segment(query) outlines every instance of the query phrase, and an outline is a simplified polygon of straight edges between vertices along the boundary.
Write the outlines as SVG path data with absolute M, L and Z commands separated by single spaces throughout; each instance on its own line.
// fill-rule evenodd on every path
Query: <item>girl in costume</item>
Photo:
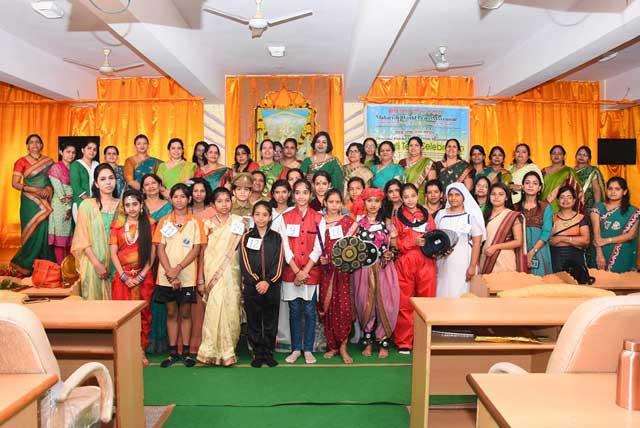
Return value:
M 265 182 L 266 184 L 267 179 L 266 175 L 260 170 L 256 170 L 251 173 L 253 181 L 251 193 L 249 197 L 249 201 L 251 205 L 255 204 L 258 200 L 267 200 L 263 195 L 266 187 Z
M 331 177 L 326 171 L 321 170 L 314 173 L 312 181 L 313 193 L 313 199 L 309 205 L 313 209 L 317 211 L 322 214 L 323 213 L 324 205 L 326 194 L 332 186 Z

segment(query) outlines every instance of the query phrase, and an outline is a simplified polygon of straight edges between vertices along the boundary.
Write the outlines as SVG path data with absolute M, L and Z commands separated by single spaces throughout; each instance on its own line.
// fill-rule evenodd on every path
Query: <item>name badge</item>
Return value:
M 381 231 L 383 227 L 382 228 L 382 224 L 378 223 L 370 227 L 369 231 L 372 232 Z
M 188 248 L 190 248 L 192 245 L 192 243 L 190 239 L 186 238 L 184 238 L 182 242 L 183 247 Z
M 255 238 L 249 237 L 247 243 L 247 248 L 251 249 L 252 250 L 260 250 L 262 242 L 262 238 Z
M 176 234 L 178 231 L 177 227 L 171 222 L 167 222 L 161 229 L 160 231 L 163 236 L 167 238 L 169 238 Z
M 422 233 L 426 233 L 426 231 L 427 223 L 425 223 L 419 226 L 413 227 L 413 229 L 415 232 Z
M 299 237 L 300 233 L 300 225 L 298 224 L 287 224 L 286 231 L 286 235 L 289 237 Z
M 341 226 L 340 225 L 336 225 L 336 226 L 329 227 L 329 236 L 331 240 L 334 240 L 339 239 L 344 237 L 343 230 Z
M 243 223 L 235 222 L 237 223 L 232 223 L 231 228 L 231 233 L 237 235 L 242 235 L 244 232 L 244 227 Z

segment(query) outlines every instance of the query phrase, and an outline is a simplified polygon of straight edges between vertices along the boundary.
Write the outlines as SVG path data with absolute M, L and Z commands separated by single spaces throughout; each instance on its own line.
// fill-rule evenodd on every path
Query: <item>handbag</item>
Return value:
M 32 281 L 35 287 L 40 288 L 58 288 L 62 287 L 61 274 L 61 267 L 54 262 L 48 260 L 36 259 L 33 266 Z

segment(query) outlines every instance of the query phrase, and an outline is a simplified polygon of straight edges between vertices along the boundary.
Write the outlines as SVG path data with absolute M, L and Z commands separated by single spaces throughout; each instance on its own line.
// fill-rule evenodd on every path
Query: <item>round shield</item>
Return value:
M 363 262 L 364 267 L 365 266 L 370 266 L 374 264 L 378 259 L 380 256 L 380 252 L 376 246 L 372 243 L 368 242 L 366 244 L 365 259 Z
M 352 272 L 355 270 L 360 268 L 366 260 L 367 244 L 357 237 L 353 236 L 339 239 L 334 246 L 332 252 L 334 266 L 338 269 L 344 272 Z
M 425 234 L 425 244 L 422 248 L 423 253 L 428 257 L 435 258 L 448 256 L 453 250 L 458 241 L 458 236 L 456 232 L 444 229 L 436 229 Z

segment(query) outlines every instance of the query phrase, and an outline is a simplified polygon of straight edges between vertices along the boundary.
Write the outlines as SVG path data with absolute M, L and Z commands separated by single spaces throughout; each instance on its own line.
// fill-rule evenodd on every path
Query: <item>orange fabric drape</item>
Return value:
M 0 188 L 7 189 L 0 197 L 0 247 L 17 246 L 20 241 L 19 192 L 11 188 L 13 163 L 27 152 L 24 145 L 27 134 L 38 133 L 45 143 L 44 154 L 57 160 L 57 141 L 59 136 L 78 135 L 100 135 L 102 147 L 112 144 L 120 148 L 120 162 L 133 153 L 133 137 L 139 133 L 147 133 L 151 141 L 150 153 L 162 159 L 167 159 L 166 144 L 171 137 L 181 137 L 185 144 L 185 153 L 188 158 L 196 142 L 203 139 L 203 101 L 193 97 L 169 78 L 154 78 L 98 79 L 98 105 L 76 106 L 65 102 L 41 103 L 11 103 L 17 101 L 40 101 L 48 99 L 0 81 L 0 138 L 3 155 L 0 160 Z M 131 99 L 140 98 L 146 101 L 118 102 L 124 98 Z M 149 101 L 150 98 L 163 98 L 157 102 Z M 176 98 L 176 101 L 166 101 L 167 98 Z
M 168 158 L 166 144 L 173 137 L 181 138 L 184 142 L 186 158 L 190 156 L 196 143 L 203 139 L 204 131 L 203 119 L 204 107 L 202 100 L 195 99 L 172 79 L 162 78 L 140 78 L 100 79 L 97 83 L 98 98 L 96 127 L 101 138 L 101 146 L 114 145 L 119 147 L 121 161 L 135 153 L 133 138 L 140 133 L 148 135 L 150 142 L 149 154 L 162 159 Z M 143 102 L 108 102 L 109 100 L 132 99 L 148 99 Z M 154 102 L 152 98 L 161 98 L 162 101 Z M 166 99 L 177 99 L 174 101 L 166 101 Z
M 334 148 L 333 153 L 341 159 L 344 151 L 344 105 L 342 76 L 324 75 L 301 76 L 289 75 L 275 76 L 231 76 L 226 78 L 225 113 L 225 134 L 227 162 L 230 166 L 233 162 L 233 154 L 238 144 L 242 143 L 255 147 L 255 110 L 268 92 L 275 91 L 285 88 L 290 91 L 301 92 L 316 111 L 316 130 L 326 130 L 331 136 Z M 254 159 L 260 159 L 256 154 L 252 153 Z
M 375 79 L 366 97 L 371 102 L 389 104 L 409 104 L 460 105 L 471 105 L 469 101 L 454 100 L 455 98 L 474 97 L 474 78 L 467 77 L 402 76 L 394 77 L 379 77 Z

